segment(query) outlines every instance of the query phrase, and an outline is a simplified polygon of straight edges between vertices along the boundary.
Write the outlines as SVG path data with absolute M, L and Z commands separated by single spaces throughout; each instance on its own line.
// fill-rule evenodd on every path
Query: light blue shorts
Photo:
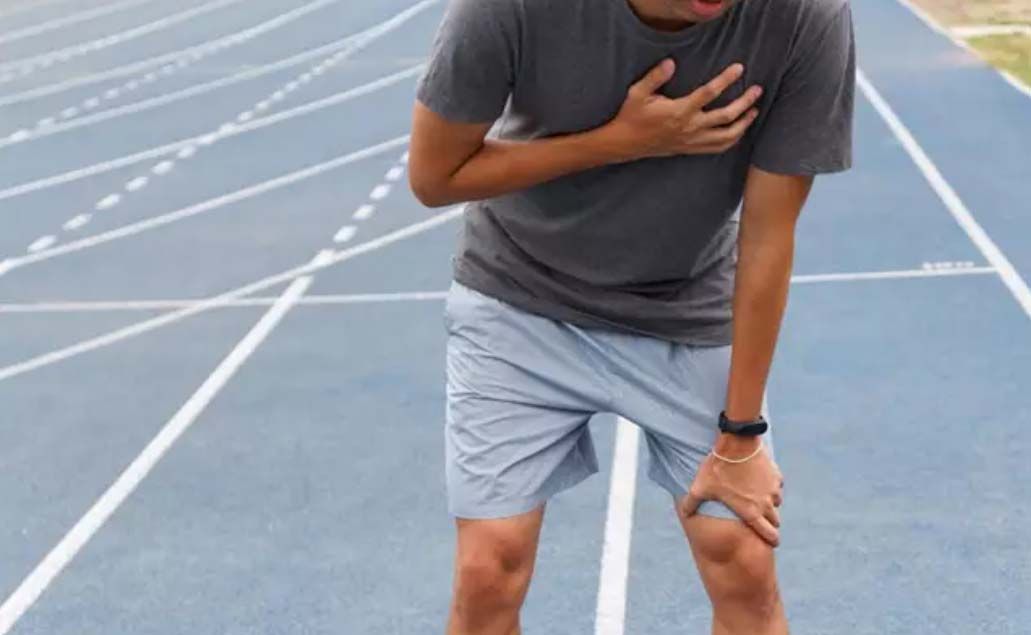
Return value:
M 639 425 L 647 442 L 650 478 L 677 499 L 684 495 L 718 434 L 717 421 L 724 404 L 730 360 L 730 347 L 694 347 L 637 335 L 579 327 L 529 313 L 454 282 L 448 296 L 444 318 L 449 332 L 447 349 L 446 472 L 450 513 L 461 518 L 501 518 L 528 512 L 597 471 L 597 459 L 587 421 L 598 412 L 614 413 Z M 737 518 L 727 507 L 717 502 L 706 502 L 698 512 L 722 518 Z

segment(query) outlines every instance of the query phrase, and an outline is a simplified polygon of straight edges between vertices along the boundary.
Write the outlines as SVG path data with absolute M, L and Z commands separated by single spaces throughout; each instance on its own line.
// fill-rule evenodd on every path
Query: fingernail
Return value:
M 744 72 L 744 68 L 743 64 L 737 63 L 736 63 L 732 66 L 734 66 L 734 70 L 736 74 L 740 74 Z
M 672 73 L 675 68 L 675 63 L 672 59 L 668 58 L 662 61 L 661 63 L 663 71 L 667 73 Z
M 753 87 L 753 94 L 757 97 L 761 96 L 763 93 L 763 88 L 760 86 L 757 86 Z

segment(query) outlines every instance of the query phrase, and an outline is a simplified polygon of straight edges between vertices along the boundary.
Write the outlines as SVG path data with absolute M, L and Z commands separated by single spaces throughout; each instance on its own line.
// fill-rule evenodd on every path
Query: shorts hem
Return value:
M 501 519 L 517 516 L 534 510 L 542 506 L 555 496 L 577 485 L 598 472 L 597 468 L 586 468 L 570 477 L 550 486 L 544 488 L 540 491 L 532 495 L 484 504 L 466 504 L 460 505 L 449 503 L 449 514 L 456 518 L 475 520 Z

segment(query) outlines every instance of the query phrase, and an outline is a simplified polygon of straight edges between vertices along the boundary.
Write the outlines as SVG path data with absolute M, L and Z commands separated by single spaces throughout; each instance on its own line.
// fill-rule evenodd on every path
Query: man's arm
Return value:
M 759 416 L 768 375 L 788 294 L 793 259 L 796 222 L 814 181 L 812 177 L 774 174 L 752 167 L 747 178 L 738 242 L 738 257 L 733 304 L 733 349 L 726 407 L 727 418 L 736 421 L 751 420 Z
M 737 421 L 751 421 L 760 414 L 765 387 L 788 294 L 793 260 L 795 225 L 812 185 L 813 177 L 774 174 L 752 167 L 747 177 L 739 236 L 738 259 L 733 304 L 733 345 L 726 406 L 727 418 Z M 776 509 L 782 501 L 782 479 L 779 469 L 764 451 L 743 463 L 727 463 L 711 456 L 703 464 L 681 508 L 683 515 L 692 515 L 703 500 L 719 500 L 725 503 L 768 543 L 775 546 L 779 543 L 779 515 Z M 713 449 L 721 456 L 737 459 L 753 456 L 762 439 L 720 434 Z
M 732 65 L 706 85 L 685 97 L 671 100 L 655 92 L 672 77 L 675 70 L 673 60 L 665 60 L 629 89 L 627 99 L 617 116 L 607 124 L 586 132 L 524 142 L 486 139 L 491 123 L 464 123 L 449 121 L 419 102 L 415 105 L 410 156 L 410 184 L 417 198 L 426 205 L 434 207 L 487 198 L 525 189 L 565 175 L 609 164 L 650 157 L 684 154 L 709 154 L 722 152 L 736 143 L 755 119 L 757 113 L 752 107 L 762 91 L 756 86 L 725 108 L 708 111 L 703 109 L 741 76 L 743 69 L 739 64 Z

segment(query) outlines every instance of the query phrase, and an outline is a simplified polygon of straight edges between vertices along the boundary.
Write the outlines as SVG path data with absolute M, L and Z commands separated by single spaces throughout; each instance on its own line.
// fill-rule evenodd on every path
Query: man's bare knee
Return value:
M 454 596 L 451 633 L 504 633 L 517 632 L 519 610 L 523 602 L 532 575 L 541 518 L 540 512 L 523 517 L 496 521 L 459 521 L 459 542 L 456 560 Z
M 735 521 L 695 516 L 684 521 L 695 559 L 718 618 L 725 613 L 735 620 L 741 619 L 761 623 L 772 619 L 780 609 L 780 604 L 773 549 L 744 524 Z

